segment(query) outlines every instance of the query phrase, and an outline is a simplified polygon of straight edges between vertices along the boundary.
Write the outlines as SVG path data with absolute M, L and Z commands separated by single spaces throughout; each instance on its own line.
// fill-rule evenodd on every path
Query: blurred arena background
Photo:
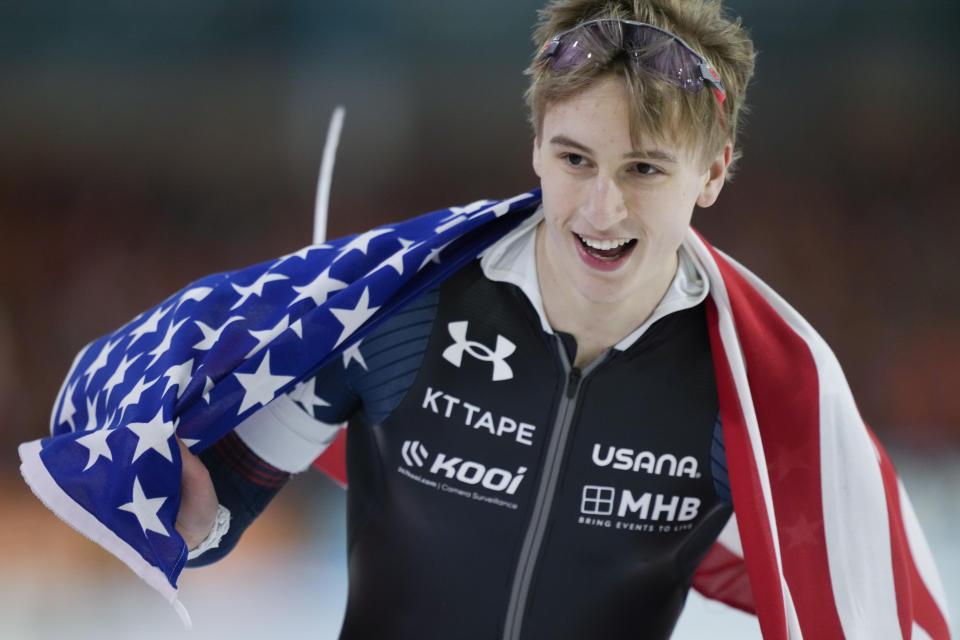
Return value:
M 167 605 L 117 561 L 61 523 L 34 499 L 18 474 L 17 443 L 45 436 L 52 397 L 78 349 L 199 276 L 268 259 L 309 243 L 316 175 L 329 114 L 337 103 L 348 110 L 332 190 L 330 235 L 341 235 L 452 204 L 505 196 L 536 186 L 529 164 L 530 137 L 521 100 L 523 69 L 534 48 L 528 34 L 541 0 L 463 3 L 444 0 L 127 2 L 0 2 L 0 513 L 0 636 L 7 638 L 222 638 L 336 636 L 345 595 L 344 495 L 330 482 L 312 471 L 296 478 L 226 561 L 182 577 L 182 598 L 197 626 L 188 637 Z M 959 4 L 954 0 L 730 0 L 726 4 L 748 24 L 760 52 L 739 174 L 714 208 L 696 214 L 694 224 L 713 242 L 765 278 L 815 325 L 840 356 L 864 416 L 891 452 L 918 511 L 948 590 L 955 632 L 960 607 L 960 288 L 957 284 L 960 184 L 956 177 L 960 127 Z M 675 636 L 679 638 L 759 638 L 753 619 L 694 598 Z

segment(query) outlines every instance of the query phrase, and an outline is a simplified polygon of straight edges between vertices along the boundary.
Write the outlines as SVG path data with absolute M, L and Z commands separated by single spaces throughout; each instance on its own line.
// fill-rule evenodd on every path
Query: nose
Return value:
M 598 231 L 606 231 L 627 217 L 627 209 L 625 199 L 620 187 L 613 178 L 598 176 L 590 191 L 589 197 L 583 209 L 584 218 Z

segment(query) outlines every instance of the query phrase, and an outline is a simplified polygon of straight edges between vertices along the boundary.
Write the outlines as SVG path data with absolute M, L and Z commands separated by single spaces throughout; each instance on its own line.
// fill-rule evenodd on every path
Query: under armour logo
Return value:
M 427 456 L 428 452 L 424 446 L 418 441 L 408 441 L 403 442 L 401 453 L 404 460 L 408 466 L 422 467 Z
M 474 341 L 467 340 L 468 321 L 457 321 L 448 323 L 448 330 L 455 343 L 445 349 L 442 355 L 444 359 L 459 368 L 465 351 L 475 358 L 482 361 L 493 362 L 493 381 L 501 381 L 513 378 L 513 372 L 506 360 L 516 349 L 516 345 L 503 336 L 497 335 L 496 348 L 492 350 L 484 344 Z

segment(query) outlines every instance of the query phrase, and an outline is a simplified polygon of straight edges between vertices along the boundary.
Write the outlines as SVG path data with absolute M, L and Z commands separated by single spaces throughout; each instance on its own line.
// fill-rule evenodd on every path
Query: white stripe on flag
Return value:
M 743 558 L 743 550 L 735 514 L 732 514 L 727 523 L 719 535 L 717 541 L 727 550 L 734 555 Z
M 826 343 L 794 309 L 757 277 L 732 259 L 727 258 L 807 344 L 816 364 L 819 381 L 821 480 L 827 553 L 837 612 L 847 640 L 902 640 L 898 616 L 886 498 L 877 454 L 856 407 L 838 361 Z
M 772 536 L 772 542 L 781 585 L 781 589 L 788 629 L 788 637 L 792 640 L 802 640 L 796 609 L 784 576 L 777 525 L 774 514 L 771 488 L 755 409 L 749 387 L 744 356 L 737 335 L 728 294 L 719 268 L 705 245 L 693 231 L 689 229 L 685 242 L 687 246 L 700 261 L 709 278 L 710 294 L 716 303 L 719 331 L 727 359 L 736 387 L 759 477 L 766 515 Z
M 42 448 L 40 439 L 19 445 L 18 452 L 21 459 L 21 472 L 27 484 L 44 505 L 70 526 L 120 559 L 148 584 L 162 594 L 173 607 L 187 630 L 192 629 L 192 622 L 186 609 L 179 600 L 177 589 L 171 585 L 162 571 L 146 562 L 140 554 L 65 493 L 49 473 L 40 458 Z
M 940 611 L 946 619 L 948 627 L 950 626 L 949 609 L 945 591 L 928 545 L 910 501 L 902 482 L 898 480 L 898 486 L 901 515 L 906 533 L 911 555 L 921 577 Z M 928 637 L 925 633 L 923 637 Z
M 924 631 L 920 626 L 915 623 L 913 623 L 910 640 L 933 640 L 931 636 Z

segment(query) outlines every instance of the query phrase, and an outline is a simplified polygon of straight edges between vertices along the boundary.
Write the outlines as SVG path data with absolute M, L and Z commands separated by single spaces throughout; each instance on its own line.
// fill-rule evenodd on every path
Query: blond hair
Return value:
M 537 48 L 533 61 L 525 73 L 531 77 L 525 96 L 534 135 L 539 138 L 546 109 L 552 104 L 570 97 L 592 85 L 600 78 L 614 74 L 623 77 L 631 97 L 630 122 L 632 143 L 639 148 L 643 139 L 674 142 L 688 149 L 697 150 L 702 161 L 707 162 L 719 154 L 728 140 L 733 144 L 735 161 L 740 155 L 736 142 L 737 129 L 745 112 L 745 91 L 754 69 L 755 49 L 739 18 L 731 19 L 724 15 L 720 0 L 555 0 L 539 11 L 539 19 L 533 35 Z M 667 80 L 629 63 L 623 55 L 616 55 L 607 61 L 593 58 L 590 64 L 555 72 L 538 61 L 541 50 L 556 35 L 587 21 L 597 19 L 630 20 L 649 24 L 677 35 L 711 64 L 719 75 L 726 91 L 726 98 L 721 108 L 711 89 L 690 93 Z M 732 161 L 727 175 L 732 174 Z

